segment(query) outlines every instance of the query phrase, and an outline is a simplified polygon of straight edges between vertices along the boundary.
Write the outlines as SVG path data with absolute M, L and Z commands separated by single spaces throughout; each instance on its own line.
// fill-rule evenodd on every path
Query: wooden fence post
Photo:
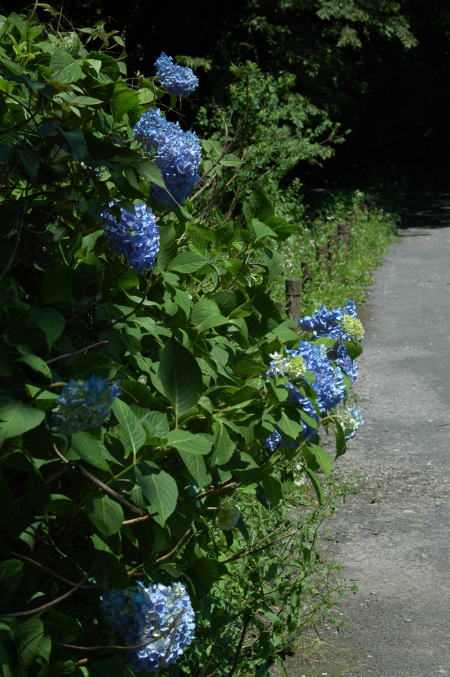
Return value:
M 299 319 L 300 315 L 301 292 L 302 284 L 301 280 L 297 279 L 285 279 L 285 287 L 286 301 L 287 311 L 291 318 L 295 320 Z

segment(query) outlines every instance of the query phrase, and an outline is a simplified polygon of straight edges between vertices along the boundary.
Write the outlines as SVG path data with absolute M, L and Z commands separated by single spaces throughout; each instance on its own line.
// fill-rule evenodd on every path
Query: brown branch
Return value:
M 11 554 L 15 557 L 17 557 L 27 562 L 32 564 L 46 572 L 65 583 L 74 586 L 79 585 L 73 581 L 62 576 L 39 562 L 32 559 L 24 555 L 12 551 Z M 92 585 L 81 585 L 78 587 L 85 589 L 92 589 L 98 586 Z
M 298 533 L 294 530 L 271 542 L 262 547 L 245 551 L 245 552 L 238 553 L 225 560 L 224 559 L 224 563 L 228 563 L 228 562 L 243 558 L 254 554 L 285 540 Z
M 56 444 L 53 444 L 53 448 L 55 452 L 70 468 L 79 472 L 106 493 L 133 512 L 141 516 L 144 516 L 144 511 L 130 502 L 121 494 L 111 488 L 88 471 L 83 467 L 77 463 L 70 461 L 65 457 L 63 455 L 56 446 Z
M 133 524 L 142 522 L 153 518 L 157 513 L 153 513 L 155 514 L 151 514 L 140 516 L 141 517 L 133 518 L 128 520 L 124 520 L 121 525 L 131 525 Z
M 65 353 L 59 356 L 50 359 L 45 363 L 49 364 L 62 359 L 76 355 L 81 353 L 85 353 L 89 350 L 104 344 L 108 344 L 110 340 L 103 340 L 92 344 L 81 349 L 73 352 Z
M 92 570 L 87 572 L 80 582 L 75 585 L 72 589 L 60 596 L 51 601 L 27 611 L 22 611 L 2 614 L 2 617 L 21 617 L 31 615 L 45 610 L 54 606 L 65 599 L 72 595 L 76 590 L 82 587 L 82 585 L 89 576 Z
M 244 622 L 241 634 L 239 641 L 231 670 L 227 673 L 226 677 L 232 677 L 235 673 L 238 666 L 239 659 L 241 654 L 242 650 L 243 643 L 250 623 L 250 617 L 247 617 Z
M 171 557 L 181 546 L 190 534 L 191 529 L 189 527 L 181 537 L 173 548 L 169 552 L 162 556 L 151 562 L 149 566 L 153 566 Z
M 215 487 L 209 490 L 201 492 L 189 498 L 184 502 L 189 502 L 195 500 L 197 500 L 211 494 L 223 490 L 221 489 L 233 488 L 239 485 L 239 482 L 237 482 L 232 478 L 221 483 Z
M 175 626 L 175 621 L 178 625 L 182 615 L 181 611 L 174 620 L 169 628 L 158 637 L 156 638 L 153 637 L 147 641 L 134 645 L 109 645 L 87 646 L 82 646 L 63 643 L 57 643 L 61 646 L 77 650 L 86 651 L 112 650 L 127 651 L 140 649 L 169 635 Z

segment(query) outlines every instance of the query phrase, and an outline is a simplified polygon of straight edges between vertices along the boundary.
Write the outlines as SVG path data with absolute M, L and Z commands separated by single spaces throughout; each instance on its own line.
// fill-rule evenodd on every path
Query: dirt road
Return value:
M 291 677 L 435 677 L 450 675 L 450 198 L 440 211 L 441 219 L 434 220 L 431 212 L 416 215 L 411 227 L 403 230 L 376 272 L 363 313 L 367 333 L 360 362 L 361 376 L 357 389 L 366 422 L 339 465 L 339 473 L 349 477 L 357 474 L 358 492 L 350 497 L 330 523 L 331 533 L 327 547 L 331 558 L 343 564 L 343 578 L 358 586 L 358 592 L 347 596 L 339 611 L 343 626 L 338 635 L 333 629 L 325 632 L 312 657 L 307 660 L 301 650 L 286 662 L 286 672 Z

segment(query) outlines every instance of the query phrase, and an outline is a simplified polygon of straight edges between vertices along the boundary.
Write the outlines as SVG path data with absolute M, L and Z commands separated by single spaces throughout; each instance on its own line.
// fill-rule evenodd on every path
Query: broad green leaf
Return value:
M 121 82 L 115 84 L 112 102 L 112 107 L 114 120 L 118 121 L 122 119 L 122 117 L 132 109 L 140 105 L 138 96 L 136 92 Z
M 100 497 L 94 497 L 89 500 L 86 506 L 86 511 L 88 517 L 99 531 L 106 536 L 110 536 L 118 532 L 121 528 L 124 517 L 123 509 L 120 504 L 112 499 L 105 495 Z
M 211 461 L 211 466 L 226 464 L 230 459 L 236 448 L 236 444 L 231 438 L 226 428 L 220 421 L 216 421 L 213 425 L 213 429 L 215 434 L 214 439 L 214 446 Z
M 51 81 L 59 83 L 73 83 L 85 78 L 85 74 L 82 69 L 80 63 L 76 61 L 68 51 L 59 49 L 55 51 L 50 60 L 50 67 L 52 70 Z
M 57 311 L 51 308 L 36 308 L 32 310 L 33 320 L 44 333 L 46 337 L 49 348 L 55 343 L 64 331 L 65 323 L 64 317 Z
M 276 233 L 264 223 L 254 218 L 251 221 L 251 225 L 255 235 L 256 239 L 257 240 L 261 239 L 265 237 L 269 237 L 276 238 Z
M 305 457 L 308 452 L 312 454 L 317 463 L 326 475 L 329 473 L 333 467 L 334 463 L 332 455 L 329 452 L 314 444 L 310 444 L 305 448 L 304 453 Z
M 147 88 L 140 88 L 137 93 L 140 105 L 144 105 L 150 103 L 155 99 L 155 95 L 153 91 Z
M 42 621 L 35 616 L 21 622 L 14 626 L 14 633 L 18 642 L 18 652 L 21 663 L 26 666 L 30 665 L 40 654 L 43 647 L 44 631 L 44 627 Z
M 15 559 L 4 560 L 0 565 L 0 586 L 5 592 L 2 594 L 7 594 L 20 585 L 23 573 L 23 561 Z
M 110 454 L 103 443 L 88 433 L 83 431 L 75 432 L 71 437 L 71 448 L 74 453 L 70 454 L 71 461 L 74 457 L 82 460 L 103 471 L 109 471 L 108 461 L 117 462 L 115 458 Z
M 168 269 L 171 270 L 182 273 L 190 273 L 195 272 L 208 263 L 204 258 L 193 252 L 185 251 L 186 252 L 181 252 L 168 264 Z
M 149 462 L 141 462 L 136 468 L 136 480 L 144 495 L 150 503 L 149 508 L 150 513 L 156 512 L 155 520 L 162 526 L 175 509 L 178 497 L 178 491 L 177 484 L 174 478 L 166 472 L 159 469 L 156 465 Z
M 0 396 L 0 447 L 5 440 L 22 434 L 38 426 L 43 420 L 45 416 L 44 412 L 39 410 L 20 401 L 4 396 Z
M 301 440 L 302 428 L 301 424 L 289 418 L 285 412 L 282 412 L 280 417 L 277 421 L 277 425 L 283 433 L 294 440 Z
M 133 403 L 139 404 L 144 407 L 152 405 L 152 390 L 146 385 L 137 380 L 131 379 L 126 379 L 121 381 L 120 385 L 121 391 Z
M 199 396 L 203 390 L 201 371 L 193 355 L 184 347 L 171 338 L 166 344 L 162 352 L 158 375 L 165 395 L 171 403 L 177 417 L 183 414 L 196 405 Z
M 278 504 L 282 497 L 282 486 L 280 481 L 276 478 L 271 475 L 265 475 L 262 480 L 262 483 L 266 497 L 270 504 L 274 506 Z
M 36 355 L 28 354 L 21 357 L 16 360 L 25 364 L 31 368 L 44 376 L 51 381 L 52 377 L 51 371 L 46 362 Z
M 213 327 L 222 325 L 228 321 L 220 312 L 218 306 L 214 301 L 207 299 L 202 299 L 196 303 L 192 311 L 191 318 L 195 325 L 196 323 L 198 331 L 204 331 Z
M 39 157 L 35 151 L 27 149 L 18 149 L 17 153 L 22 164 L 23 165 L 32 181 L 36 181 L 39 169 Z
M 120 399 L 116 398 L 113 403 L 112 410 L 122 428 L 126 442 L 126 454 L 132 452 L 135 458 L 140 448 L 144 445 L 146 438 L 146 434 L 144 429 L 128 405 Z
M 335 428 L 334 433 L 335 431 L 336 447 L 336 459 L 340 456 L 345 454 L 346 450 L 346 442 L 344 434 L 342 427 L 339 422 L 340 421 L 335 421 Z
M 144 416 L 141 420 L 141 424 L 145 427 L 151 436 L 156 438 L 165 439 L 169 433 L 169 423 L 167 415 L 162 412 L 156 411 L 151 411 L 147 410 Z
M 307 466 L 303 467 L 310 478 L 317 497 L 320 504 L 322 503 L 323 499 L 323 490 L 318 479 L 317 475 Z
M 204 434 L 194 434 L 188 431 L 180 430 L 171 430 L 167 437 L 167 444 L 174 447 L 179 451 L 184 451 L 194 455 L 206 455 L 211 451 L 213 440 L 212 436 Z
M 136 164 L 136 168 L 138 172 L 143 178 L 152 183 L 160 187 L 165 188 L 165 183 L 163 177 L 159 168 L 153 160 L 142 160 Z
M 205 462 L 202 456 L 196 453 L 191 453 L 178 449 L 179 454 L 196 483 L 199 488 L 203 487 L 211 481 L 211 475 L 207 472 Z

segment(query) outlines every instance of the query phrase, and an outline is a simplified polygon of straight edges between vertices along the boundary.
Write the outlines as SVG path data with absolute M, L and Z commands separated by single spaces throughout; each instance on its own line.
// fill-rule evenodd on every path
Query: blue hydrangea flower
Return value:
M 357 407 L 352 407 L 344 412 L 342 420 L 342 426 L 344 434 L 345 439 L 347 440 L 354 437 L 359 428 L 364 424 L 364 420 L 361 413 L 360 409 Z
M 68 435 L 78 431 L 100 426 L 109 415 L 112 402 L 121 393 L 117 381 L 110 385 L 108 380 L 91 374 L 88 380 L 78 380 L 72 379 L 63 388 L 57 401 L 57 405 L 52 411 L 52 417 L 55 431 Z
M 319 422 L 319 417 L 314 406 L 308 397 L 302 396 L 293 385 L 289 383 L 285 386 L 288 391 L 290 401 L 296 403 L 301 409 L 304 412 L 317 422 Z M 301 440 L 306 441 L 313 442 L 318 434 L 317 430 L 302 420 L 301 423 L 302 429 Z
M 166 667 L 175 662 L 183 653 L 185 649 L 193 640 L 195 629 L 195 617 L 189 596 L 184 585 L 178 582 L 168 586 L 150 583 L 146 586 L 141 582 L 137 582 L 134 586 L 122 589 L 111 589 L 100 596 L 101 609 L 105 620 L 112 630 L 120 636 L 125 645 L 134 645 L 147 643 L 143 647 L 127 652 L 128 659 L 133 669 L 139 672 L 144 670 L 155 672 L 162 667 Z
M 280 446 L 283 440 L 283 436 L 281 434 L 278 430 L 274 430 L 270 435 L 263 440 L 265 447 L 272 453 Z
M 340 308 L 333 310 L 328 310 L 326 306 L 322 305 L 319 309 L 315 310 L 312 316 L 304 316 L 298 320 L 298 325 L 303 329 L 312 333 L 313 338 L 325 337 L 338 339 L 342 337 L 342 330 L 341 323 L 343 319 L 343 315 Z
M 155 266 L 160 241 L 159 230 L 153 212 L 143 203 L 135 204 L 135 213 L 133 214 L 122 208 L 120 210 L 120 216 L 119 220 L 110 212 L 103 212 L 105 236 L 110 247 L 117 253 L 124 256 L 128 267 L 139 273 L 143 273 Z M 111 202 L 110 207 L 115 204 Z
M 317 395 L 317 404 L 321 412 L 323 413 L 333 408 L 344 398 L 346 391 L 342 371 L 339 366 L 333 366 L 327 356 L 325 346 L 310 343 L 306 341 L 301 341 L 297 349 L 304 359 L 308 370 L 312 372 L 315 378 L 314 382 L 312 385 Z
M 350 340 L 359 340 L 364 336 L 364 331 L 360 322 L 357 317 L 356 305 L 353 301 L 347 300 L 346 305 L 329 311 L 325 305 L 314 311 L 313 316 L 305 316 L 298 320 L 298 325 L 303 329 L 312 333 L 313 338 L 325 337 L 337 339 Z M 359 338 L 350 335 L 346 328 L 356 329 Z
M 339 340 L 327 353 L 328 357 L 336 363 L 350 378 L 352 382 L 355 382 L 358 376 L 359 368 L 356 360 L 352 360 L 348 354 L 347 350 L 344 343 Z
M 182 130 L 178 122 L 174 123 L 166 120 L 162 115 L 160 109 L 152 109 L 142 115 L 134 128 L 135 135 L 146 151 L 152 155 L 164 179 L 166 190 L 158 186 L 151 187 L 157 200 L 168 206 L 176 206 L 184 201 L 200 178 L 198 171 L 201 160 L 201 149 L 199 139 L 194 132 Z
M 190 68 L 177 65 L 173 63 L 173 58 L 162 52 L 160 56 L 155 62 L 156 72 L 164 89 L 168 92 L 177 96 L 188 97 L 197 87 L 199 82 L 197 77 Z

